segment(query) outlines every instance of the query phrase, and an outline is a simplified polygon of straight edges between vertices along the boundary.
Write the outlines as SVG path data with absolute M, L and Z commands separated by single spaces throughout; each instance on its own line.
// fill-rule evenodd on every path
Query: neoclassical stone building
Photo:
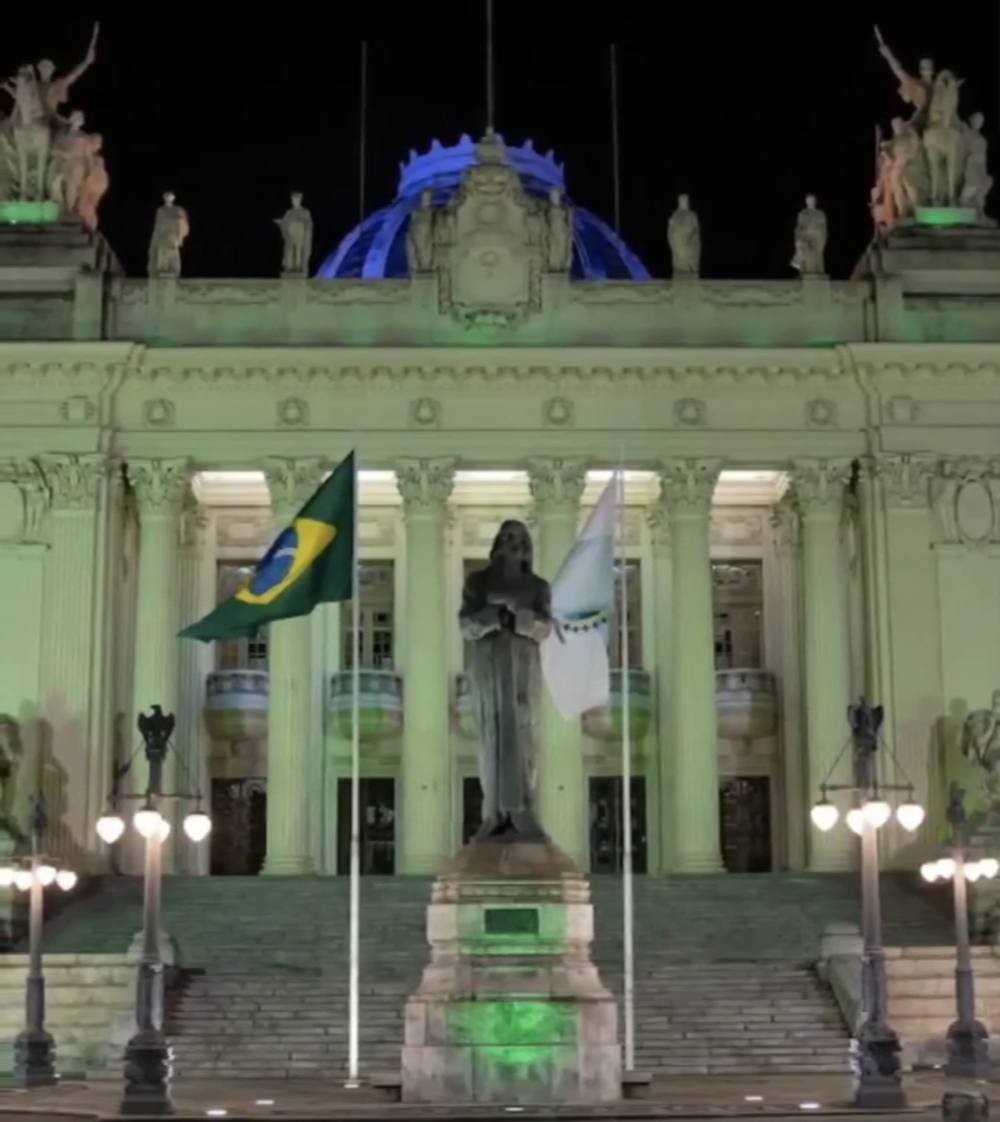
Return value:
M 636 868 L 653 872 L 843 870 L 855 859 L 851 834 L 812 832 L 807 809 L 835 765 L 844 779 L 845 706 L 860 692 L 886 705 L 887 772 L 932 810 L 921 842 L 888 830 L 888 859 L 909 866 L 940 827 L 940 792 L 964 714 L 987 705 L 1000 679 L 1000 324 L 1000 236 L 988 227 L 905 226 L 879 242 L 849 282 L 810 274 L 793 281 L 656 280 L 595 216 L 568 211 L 573 251 L 559 258 L 550 190 L 561 187 L 561 168 L 532 150 L 460 146 L 418 157 L 405 169 L 398 200 L 349 235 L 315 278 L 209 281 L 173 276 L 123 279 L 105 243 L 71 225 L 0 226 L 0 713 L 9 716 L 8 829 L 17 832 L 27 796 L 41 783 L 54 810 L 51 846 L 89 869 L 107 865 L 93 829 L 112 789 L 143 786 L 134 714 L 155 702 L 179 714 L 171 789 L 205 794 L 215 825 L 210 848 L 173 845 L 172 869 L 187 872 L 342 873 L 347 867 L 351 610 L 331 605 L 251 641 L 205 646 L 177 640 L 177 631 L 229 593 L 332 464 L 354 447 L 360 464 L 363 863 L 366 873 L 425 873 L 439 867 L 476 825 L 478 789 L 456 614 L 464 571 L 483 560 L 500 520 L 514 514 L 532 523 L 539 572 L 552 577 L 609 471 L 624 462 L 634 788 L 622 793 L 620 672 L 610 707 L 571 724 L 546 713 L 540 783 L 544 818 L 556 839 L 595 873 L 620 867 L 622 805 L 631 804 Z M 430 226 L 409 225 L 423 191 L 432 190 Z

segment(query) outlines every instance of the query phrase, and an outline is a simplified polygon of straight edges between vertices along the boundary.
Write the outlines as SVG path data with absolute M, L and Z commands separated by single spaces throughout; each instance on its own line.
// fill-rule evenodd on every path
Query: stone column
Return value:
M 583 756 L 583 736 L 579 718 L 563 720 L 543 687 L 539 771 L 539 807 L 542 826 L 553 840 L 585 871 L 589 866 L 588 805 Z M 546 579 L 552 581 L 575 542 L 579 526 L 580 501 L 586 481 L 587 460 L 581 459 L 533 458 L 527 465 L 536 529 L 536 571 Z
M 807 765 L 806 800 L 809 806 L 818 798 L 820 785 L 827 780 L 839 783 L 851 781 L 851 753 L 842 751 L 849 735 L 846 713 L 850 701 L 850 643 L 845 574 L 841 563 L 840 528 L 844 486 L 850 475 L 850 464 L 846 460 L 795 460 L 791 473 L 802 517 L 803 615 Z M 809 868 L 814 871 L 843 871 L 854 866 L 855 836 L 841 825 L 824 834 L 809 824 Z M 830 773 L 839 755 L 842 759 L 834 775 Z
M 718 756 L 710 536 L 710 518 L 712 499 L 721 464 L 716 459 L 680 459 L 664 461 L 660 464 L 661 501 L 669 512 L 673 585 L 670 664 L 671 730 L 673 769 L 673 804 L 671 817 L 675 825 L 675 869 L 681 873 L 722 872 L 720 853 Z
M 153 704 L 161 705 L 165 713 L 177 713 L 179 700 L 180 620 L 177 579 L 181 513 L 188 490 L 191 472 L 186 459 L 129 460 L 128 472 L 135 494 L 139 518 L 139 542 L 133 711 L 126 716 L 126 744 L 140 746 L 136 725 L 137 714 L 149 711 Z M 134 794 L 145 792 L 149 772 L 141 748 L 132 759 L 129 787 Z M 170 793 L 177 792 L 179 739 L 176 732 L 164 769 L 164 791 Z M 171 802 L 161 808 L 176 834 L 184 809 Z M 164 872 L 174 872 L 172 845 L 163 850 Z M 131 849 L 133 831 L 127 832 L 130 866 L 138 857 Z
M 446 600 L 446 549 L 447 503 L 453 487 L 455 461 L 449 458 L 400 460 L 396 466 L 397 483 L 403 500 L 406 538 L 405 570 L 404 707 L 401 830 L 397 867 L 402 874 L 421 875 L 438 873 L 451 855 L 452 789 L 449 718 L 448 635 L 455 623 Z
M 267 759 L 267 850 L 263 873 L 276 875 L 305 874 L 313 870 L 310 827 L 312 726 L 311 705 L 313 696 L 312 631 L 309 615 L 269 624 L 268 637 L 269 699 Z M 264 466 L 272 502 L 276 534 L 291 521 L 318 486 L 327 465 L 319 458 L 269 458 Z
M 781 759 L 785 820 L 786 857 L 789 871 L 800 871 L 805 868 L 811 822 L 808 813 L 811 802 L 807 788 L 805 731 L 803 722 L 801 609 L 801 524 L 799 510 L 790 493 L 771 511 L 771 525 L 774 541 L 777 602 L 770 606 L 765 602 L 765 610 L 778 615 L 778 647 L 777 652 Z
M 101 745 L 93 743 L 90 736 L 95 710 L 101 705 L 104 682 L 101 636 L 102 617 L 97 605 L 103 601 L 103 575 L 98 568 L 99 497 L 107 465 L 102 455 L 52 455 L 41 458 L 40 465 L 50 508 L 47 530 L 49 549 L 45 559 L 41 672 L 41 725 L 35 742 L 40 750 L 39 775 L 49 814 L 46 847 L 57 858 L 98 848 L 92 827 L 103 808 L 90 806 L 93 771 L 101 772 Z
M 672 740 L 670 693 L 672 674 L 672 614 L 673 610 L 671 552 L 668 510 L 664 503 L 659 502 L 648 508 L 647 517 L 650 531 L 653 565 L 652 579 L 655 646 L 655 703 L 659 785 L 655 795 L 658 806 L 658 837 L 659 869 L 665 873 L 673 872 L 676 863 L 674 809 L 674 770 Z
M 211 812 L 211 793 L 207 754 L 208 740 L 204 723 L 205 680 L 213 665 L 214 648 L 211 644 L 182 640 L 179 644 L 179 688 L 176 741 L 178 783 L 185 793 L 203 795 L 202 809 Z M 178 612 L 182 627 L 201 618 L 215 607 L 216 580 L 205 580 L 206 561 L 211 563 L 213 578 L 215 565 L 214 551 L 207 557 L 207 535 L 211 524 L 206 514 L 189 493 L 189 500 L 183 510 L 179 521 Z M 179 830 L 173 847 L 178 870 L 187 874 L 206 874 L 209 868 L 210 838 L 195 845 Z M 188 800 L 182 808 L 182 815 L 194 810 L 194 803 Z

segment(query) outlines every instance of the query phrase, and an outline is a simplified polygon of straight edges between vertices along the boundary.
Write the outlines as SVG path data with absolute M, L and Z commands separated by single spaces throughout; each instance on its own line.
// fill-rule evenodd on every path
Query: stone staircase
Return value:
M 829 923 L 857 921 L 858 888 L 856 876 L 743 876 L 638 878 L 635 886 L 636 1058 L 639 1068 L 660 1073 L 845 1071 L 849 1041 L 832 998 L 810 970 L 823 928 Z M 342 1072 L 347 1059 L 347 881 L 320 877 L 174 878 L 164 884 L 164 927 L 176 939 L 187 978 L 173 1000 L 169 1024 L 178 1075 L 277 1077 Z M 424 927 L 430 881 L 418 878 L 367 878 L 362 882 L 361 1058 L 363 1072 L 398 1068 L 403 1006 L 428 958 Z M 47 949 L 67 953 L 115 953 L 125 948 L 140 924 L 141 884 L 121 877 L 88 902 L 70 908 L 46 929 Z M 943 945 L 950 937 L 948 921 L 903 883 L 885 876 L 882 895 L 888 945 Z M 621 880 L 596 876 L 592 881 L 596 915 L 595 958 L 608 985 L 622 996 Z

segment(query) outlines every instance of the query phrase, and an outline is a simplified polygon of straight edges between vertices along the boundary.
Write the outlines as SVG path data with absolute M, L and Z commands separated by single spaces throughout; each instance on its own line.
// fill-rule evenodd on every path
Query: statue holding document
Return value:
M 505 842 L 544 841 L 546 836 L 537 818 L 538 733 L 541 680 L 539 646 L 552 629 L 550 584 L 533 572 L 533 545 L 526 525 L 510 519 L 502 524 L 492 545 L 488 566 L 470 574 L 464 586 L 460 619 L 462 634 L 471 644 L 470 667 L 474 709 L 480 742 L 480 780 L 483 797 L 483 822 L 476 839 L 494 838 Z

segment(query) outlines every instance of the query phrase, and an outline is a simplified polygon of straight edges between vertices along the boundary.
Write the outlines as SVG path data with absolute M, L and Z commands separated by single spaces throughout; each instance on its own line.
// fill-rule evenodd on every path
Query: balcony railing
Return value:
M 360 684 L 359 728 L 361 741 L 369 743 L 396 740 L 403 732 L 403 682 L 401 673 L 394 670 L 363 669 L 359 672 Z M 327 708 L 334 735 L 347 740 L 352 737 L 354 675 L 351 670 L 344 670 L 331 675 Z
M 212 740 L 223 743 L 234 743 L 264 740 L 267 735 L 269 692 L 269 674 L 265 671 L 244 669 L 216 671 L 207 676 L 204 712 L 206 727 Z

